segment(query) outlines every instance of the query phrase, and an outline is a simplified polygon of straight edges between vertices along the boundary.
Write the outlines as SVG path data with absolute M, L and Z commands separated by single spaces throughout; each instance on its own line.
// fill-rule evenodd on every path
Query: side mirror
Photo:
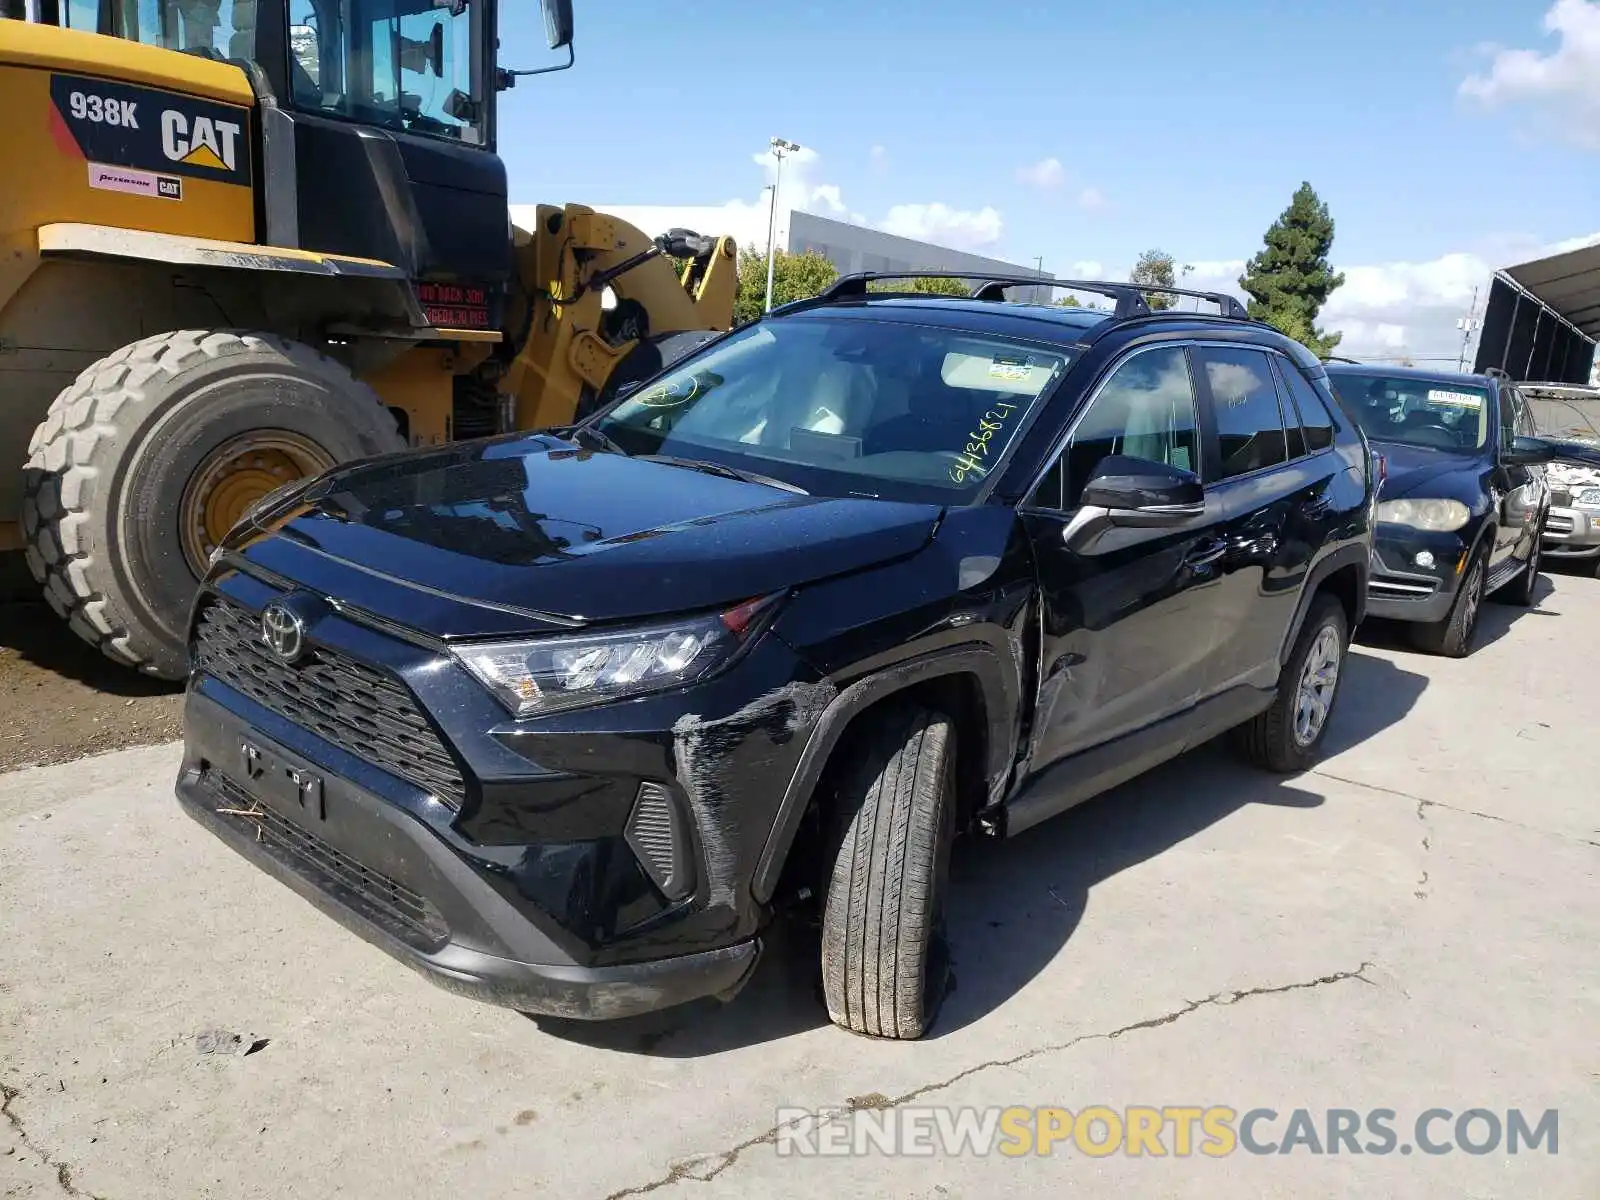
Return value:
M 1080 502 L 1083 507 L 1103 510 L 1109 523 L 1120 526 L 1149 528 L 1179 525 L 1204 513 L 1205 498 L 1203 484 L 1197 475 L 1181 468 L 1129 456 L 1113 455 L 1101 460 L 1086 484 Z
M 573 13 L 571 0 L 543 0 L 543 8 L 548 44 L 552 50 L 564 48 L 571 44 L 573 37 Z
M 1501 462 L 1510 465 L 1536 465 L 1550 462 L 1557 457 L 1557 446 L 1539 437 L 1517 436 L 1509 449 L 1501 450 Z

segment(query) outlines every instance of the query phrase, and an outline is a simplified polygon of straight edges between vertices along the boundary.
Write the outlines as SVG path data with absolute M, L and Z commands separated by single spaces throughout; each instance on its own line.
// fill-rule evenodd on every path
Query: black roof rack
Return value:
M 1142 293 L 1153 292 L 1198 298 L 1216 304 L 1222 317 L 1249 321 L 1248 311 L 1236 298 L 1227 294 L 1125 282 L 1044 278 L 1036 276 L 953 271 L 923 271 L 859 272 L 841 276 L 814 298 L 784 307 L 790 309 L 867 296 L 871 282 L 897 279 L 942 278 L 982 281 L 971 291 L 971 298 L 992 301 L 1003 300 L 1005 289 L 1017 286 L 1045 287 L 1050 289 L 1091 292 L 1113 299 L 1116 305 L 1113 316 L 1118 319 L 1154 315 Z
M 1327 362 L 1345 363 L 1352 365 L 1367 365 L 1358 360 L 1338 355 L 1324 355 L 1320 361 Z

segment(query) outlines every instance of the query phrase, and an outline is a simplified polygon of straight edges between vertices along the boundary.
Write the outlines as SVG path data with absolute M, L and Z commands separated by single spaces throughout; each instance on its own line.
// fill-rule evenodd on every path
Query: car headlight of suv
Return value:
M 1600 507 L 1600 488 L 1590 487 L 1578 492 L 1575 498 L 1576 505 L 1586 507 Z
M 732 661 L 769 623 L 781 594 L 774 594 L 713 614 L 620 630 L 567 634 L 523 640 L 464 644 L 452 647 L 456 659 L 516 717 L 525 719 L 685 686 L 703 678 Z
M 1470 510 L 1462 502 L 1449 499 L 1403 499 L 1380 502 L 1377 512 L 1377 521 L 1402 525 L 1421 530 L 1435 532 L 1449 532 L 1461 529 L 1470 519 Z

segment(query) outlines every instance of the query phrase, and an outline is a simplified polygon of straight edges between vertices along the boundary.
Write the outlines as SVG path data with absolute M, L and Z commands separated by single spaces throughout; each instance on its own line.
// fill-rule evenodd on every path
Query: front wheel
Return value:
M 1413 626 L 1412 635 L 1414 645 L 1423 652 L 1461 659 L 1470 653 L 1479 618 L 1488 572 L 1489 548 L 1486 540 L 1473 554 L 1447 617 L 1441 621 Z
M 33 437 L 24 478 L 23 522 L 29 567 L 56 613 L 110 658 L 164 679 L 181 679 L 187 670 L 185 628 L 190 605 L 212 549 L 253 504 L 278 487 L 344 462 L 406 448 L 393 417 L 370 387 L 312 348 L 267 334 L 180 330 L 134 342 L 89 367 L 57 398 Z
M 831 1021 L 851 1031 L 884 1039 L 916 1039 L 924 1033 L 936 1014 L 948 983 L 949 959 L 944 910 L 956 806 L 955 745 L 951 721 L 940 713 L 909 704 L 882 716 L 850 751 L 833 814 L 833 860 L 823 904 L 822 968 L 824 996 Z

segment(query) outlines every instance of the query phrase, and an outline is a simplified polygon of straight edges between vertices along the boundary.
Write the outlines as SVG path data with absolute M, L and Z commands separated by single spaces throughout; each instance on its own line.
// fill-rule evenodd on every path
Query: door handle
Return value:
M 1186 565 L 1195 568 L 1208 566 L 1220 560 L 1228 551 L 1229 543 L 1222 539 L 1214 539 L 1199 543 L 1185 558 Z

